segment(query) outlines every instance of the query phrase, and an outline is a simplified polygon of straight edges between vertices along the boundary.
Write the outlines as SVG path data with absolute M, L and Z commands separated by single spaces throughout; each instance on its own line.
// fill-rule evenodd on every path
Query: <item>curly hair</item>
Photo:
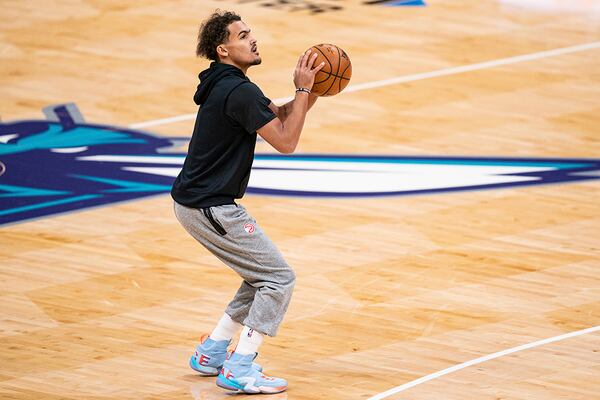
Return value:
M 217 10 L 208 18 L 204 21 L 200 27 L 198 37 L 198 42 L 196 50 L 196 55 L 200 57 L 204 57 L 211 60 L 220 61 L 216 50 L 217 46 L 227 41 L 229 34 L 228 26 L 233 22 L 237 21 L 241 21 L 241 17 L 237 14 L 233 12 Z

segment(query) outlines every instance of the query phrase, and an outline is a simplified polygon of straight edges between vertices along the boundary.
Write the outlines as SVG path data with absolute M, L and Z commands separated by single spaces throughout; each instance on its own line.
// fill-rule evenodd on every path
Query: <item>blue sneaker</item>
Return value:
M 230 340 L 215 341 L 206 335 L 201 338 L 201 344 L 196 347 L 196 350 L 189 360 L 189 366 L 194 370 L 205 376 L 214 376 L 218 375 L 225 360 Z
M 242 392 L 251 394 L 264 393 L 272 394 L 282 392 L 286 390 L 288 386 L 287 381 L 283 379 L 267 376 L 252 367 L 253 361 L 257 354 L 241 355 L 234 352 L 224 363 L 216 383 L 219 387 L 237 392 Z
M 227 356 L 227 350 L 231 340 L 226 340 L 216 341 L 210 338 L 208 334 L 201 337 L 201 344 L 196 347 L 196 350 L 189 360 L 189 366 L 194 370 L 205 376 L 217 376 L 219 373 Z M 260 372 L 262 368 L 259 364 L 253 363 L 253 368 Z

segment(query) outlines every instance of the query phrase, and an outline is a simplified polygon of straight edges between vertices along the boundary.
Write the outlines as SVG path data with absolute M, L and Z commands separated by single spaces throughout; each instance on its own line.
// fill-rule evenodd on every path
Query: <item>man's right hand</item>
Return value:
M 325 62 L 322 62 L 318 65 L 313 68 L 313 65 L 317 57 L 317 53 L 314 52 L 310 49 L 299 58 L 296 68 L 294 72 L 294 80 L 295 88 L 303 88 L 312 89 L 314 82 L 316 73 L 325 66 Z

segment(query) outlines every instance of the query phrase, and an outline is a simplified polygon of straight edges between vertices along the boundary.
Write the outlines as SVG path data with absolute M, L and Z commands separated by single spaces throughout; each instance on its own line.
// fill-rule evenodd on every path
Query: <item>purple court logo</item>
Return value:
M 252 3 L 260 7 L 289 12 L 302 13 L 308 13 L 314 15 L 318 15 L 324 13 L 343 10 L 345 1 L 341 0 L 238 0 L 238 3 Z M 368 5 L 377 5 L 401 7 L 413 7 L 426 5 L 424 0 L 363 0 L 361 4 Z
M 181 143 L 182 138 L 162 138 L 146 132 L 112 126 L 86 123 L 74 104 L 46 107 L 44 111 L 46 119 L 9 122 L 0 122 L 0 225 L 156 195 L 168 193 L 185 159 L 185 154 L 173 152 Z M 500 188 L 600 179 L 600 159 L 567 159 L 379 156 L 316 154 L 281 155 L 277 154 L 256 154 L 247 193 L 285 196 L 342 197 L 362 197 L 411 195 Z
M 415 6 L 426 6 L 425 0 L 368 0 L 363 2 L 363 4 L 373 5 L 398 6 L 414 7 Z

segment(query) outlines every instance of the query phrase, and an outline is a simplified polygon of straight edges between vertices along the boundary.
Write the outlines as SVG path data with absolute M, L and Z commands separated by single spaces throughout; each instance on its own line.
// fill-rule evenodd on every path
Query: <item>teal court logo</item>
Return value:
M 74 104 L 64 104 L 44 108 L 45 119 L 7 122 L 0 122 L 0 225 L 167 193 L 185 160 L 185 153 L 172 152 L 181 144 L 182 137 L 159 137 L 143 131 L 86 122 Z M 298 154 L 294 155 L 256 154 L 247 193 L 274 196 L 338 198 L 418 195 L 571 182 L 600 179 L 600 159 L 454 157 L 391 156 L 328 154 Z

